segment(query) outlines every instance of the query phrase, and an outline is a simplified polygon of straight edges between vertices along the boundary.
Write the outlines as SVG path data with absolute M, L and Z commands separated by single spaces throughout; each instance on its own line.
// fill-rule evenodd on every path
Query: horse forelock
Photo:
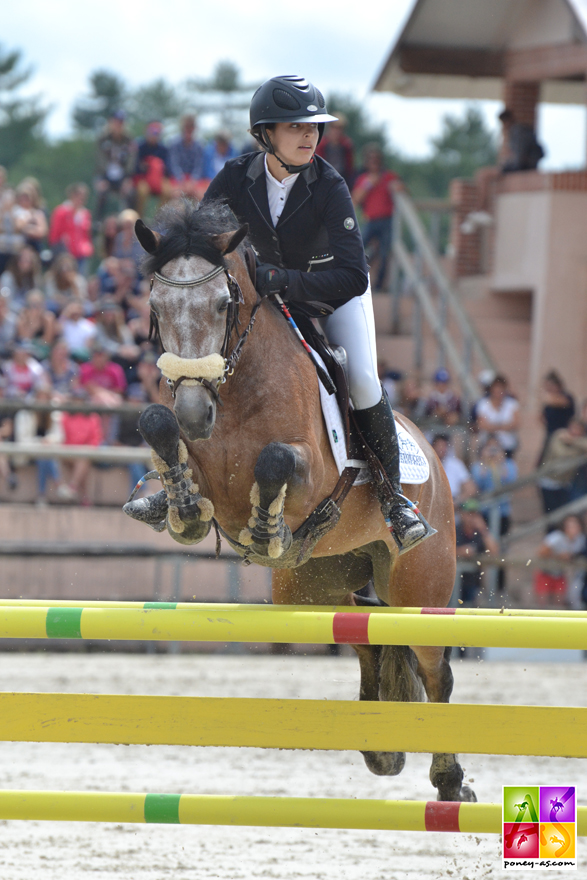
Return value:
M 179 203 L 172 202 L 162 208 L 157 214 L 155 227 L 161 235 L 161 241 L 155 253 L 146 255 L 143 259 L 141 269 L 146 276 L 159 272 L 166 264 L 179 257 L 197 256 L 216 266 L 226 266 L 225 259 L 213 242 L 212 237 L 238 228 L 239 224 L 231 210 L 223 201 L 214 201 L 197 203 L 184 197 Z

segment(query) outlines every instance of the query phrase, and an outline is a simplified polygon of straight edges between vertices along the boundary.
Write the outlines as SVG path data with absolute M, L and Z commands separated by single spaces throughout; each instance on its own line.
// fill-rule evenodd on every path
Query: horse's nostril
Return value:
M 207 424 L 209 425 L 213 422 L 214 416 L 214 409 L 212 405 L 210 404 L 208 408 L 207 417 Z

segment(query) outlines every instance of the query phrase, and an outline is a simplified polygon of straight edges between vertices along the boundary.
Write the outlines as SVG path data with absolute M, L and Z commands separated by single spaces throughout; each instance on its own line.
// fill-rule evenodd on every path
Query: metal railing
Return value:
M 415 366 L 418 371 L 423 368 L 423 318 L 429 326 L 437 343 L 437 367 L 449 366 L 460 384 L 465 401 L 471 403 L 482 394 L 475 375 L 478 370 L 492 370 L 497 372 L 496 365 L 465 311 L 457 294 L 442 268 L 439 254 L 430 237 L 412 199 L 404 192 L 396 192 L 394 196 L 395 209 L 393 250 L 394 262 L 391 287 L 392 301 L 392 327 L 396 330 L 399 318 L 401 296 L 410 295 L 414 302 L 413 322 Z

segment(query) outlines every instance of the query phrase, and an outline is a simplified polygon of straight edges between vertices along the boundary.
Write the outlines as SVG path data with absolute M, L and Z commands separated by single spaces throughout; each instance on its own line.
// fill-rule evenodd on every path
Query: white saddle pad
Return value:
M 429 479 L 430 473 L 429 464 L 419 445 L 415 440 L 397 421 L 396 425 L 400 454 L 400 478 L 402 483 L 414 485 L 423 484 Z M 322 410 L 332 451 L 340 475 L 347 464 L 351 464 L 348 460 L 343 422 L 337 400 L 335 395 L 329 395 L 322 383 L 318 380 Z M 370 482 L 372 478 L 367 462 L 352 459 L 352 465 L 361 467 L 361 471 L 355 481 L 354 485 L 361 485 Z M 326 369 L 323 361 L 317 353 L 313 352 L 318 362 Z

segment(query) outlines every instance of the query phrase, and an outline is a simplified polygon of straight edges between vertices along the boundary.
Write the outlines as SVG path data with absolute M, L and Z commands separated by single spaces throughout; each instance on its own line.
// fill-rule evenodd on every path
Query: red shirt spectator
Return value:
M 72 184 L 67 191 L 67 200 L 55 208 L 51 216 L 48 239 L 51 246 L 61 246 L 79 261 L 87 260 L 94 252 L 91 236 L 92 228 L 91 212 L 84 206 L 88 196 L 88 187 L 84 184 Z
M 392 186 L 399 178 L 393 171 L 382 171 L 377 175 L 367 172 L 360 175 L 357 179 L 354 190 L 355 194 L 364 194 L 359 204 L 364 215 L 367 220 L 376 220 L 389 217 L 393 214 L 394 208 L 392 193 Z
M 94 348 L 93 354 L 90 361 L 80 366 L 79 379 L 80 386 L 93 395 L 96 390 L 101 389 L 116 393 L 123 394 L 126 389 L 127 384 L 124 372 L 120 365 L 110 360 L 109 353 L 99 348 Z

